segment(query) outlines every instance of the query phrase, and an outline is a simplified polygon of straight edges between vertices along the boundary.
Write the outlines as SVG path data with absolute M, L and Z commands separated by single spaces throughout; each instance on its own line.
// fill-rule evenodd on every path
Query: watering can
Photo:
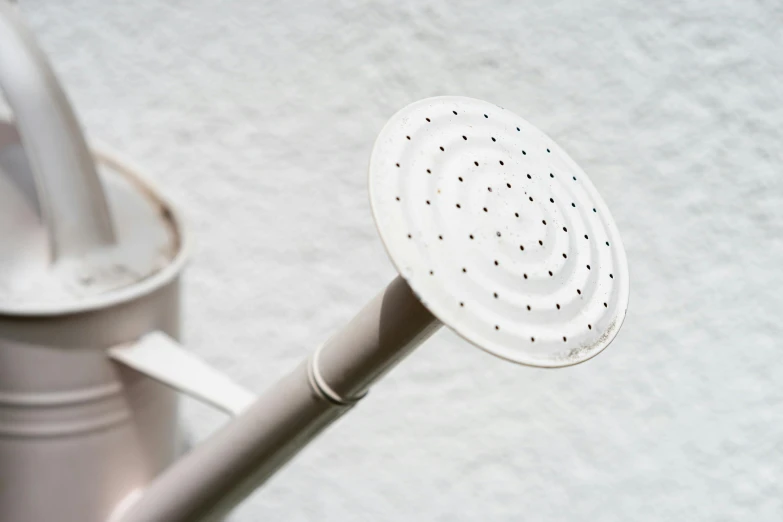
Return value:
M 219 520 L 333 422 L 359 404 L 373 384 L 444 324 L 482 350 L 510 361 L 536 367 L 556 368 L 583 362 L 599 353 L 615 338 L 625 317 L 629 293 L 628 267 L 620 236 L 606 205 L 586 175 L 553 140 L 521 118 L 497 105 L 464 97 L 435 97 L 411 104 L 392 117 L 376 141 L 369 165 L 370 201 L 380 236 L 399 276 L 301 364 L 258 398 L 191 355 L 179 344 L 180 278 L 188 253 L 188 236 L 178 212 L 147 179 L 116 155 L 88 147 L 75 116 L 48 63 L 12 6 L 0 1 L 0 85 L 15 119 L 0 122 L 0 521 L 9 522 L 186 522 Z M 182 457 L 177 426 L 178 394 L 186 393 L 230 414 L 234 420 Z

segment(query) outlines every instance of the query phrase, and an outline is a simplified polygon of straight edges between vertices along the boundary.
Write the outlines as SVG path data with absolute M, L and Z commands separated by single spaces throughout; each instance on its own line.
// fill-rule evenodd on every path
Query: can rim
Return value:
M 0 317 L 53 317 L 72 314 L 85 313 L 121 305 L 144 297 L 167 285 L 177 278 L 189 260 L 191 249 L 191 238 L 180 211 L 171 199 L 165 196 L 156 184 L 147 176 L 141 173 L 140 168 L 114 150 L 102 144 L 98 145 L 91 144 L 90 149 L 96 163 L 108 166 L 137 185 L 153 198 L 165 211 L 176 236 L 177 252 L 164 268 L 133 284 L 98 295 L 93 295 L 75 302 L 28 303 L 12 308 L 0 307 Z

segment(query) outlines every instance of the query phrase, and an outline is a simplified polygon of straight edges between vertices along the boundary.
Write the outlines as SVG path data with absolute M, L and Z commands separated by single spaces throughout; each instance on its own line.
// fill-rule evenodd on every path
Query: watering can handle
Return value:
M 30 32 L 17 14 L 15 6 L 0 0 L 0 87 L 15 116 L 17 128 L 34 176 L 41 213 L 49 233 L 51 259 L 53 263 L 66 258 L 81 258 L 93 251 L 115 244 L 115 236 L 109 208 L 94 163 L 75 115 L 48 62 Z
M 173 339 L 161 332 L 152 332 L 134 343 L 110 348 L 109 355 L 112 359 L 144 374 L 185 394 L 234 416 L 238 415 L 254 402 L 256 397 L 253 393 L 238 385 L 229 378 L 205 363 L 183 348 Z

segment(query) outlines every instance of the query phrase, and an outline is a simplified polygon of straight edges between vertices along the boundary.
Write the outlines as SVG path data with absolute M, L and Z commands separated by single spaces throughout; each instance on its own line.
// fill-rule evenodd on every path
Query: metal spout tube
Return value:
M 314 353 L 312 357 L 272 387 L 248 410 L 166 471 L 150 485 L 137 502 L 117 518 L 121 522 L 205 522 L 218 520 L 261 485 L 308 443 L 364 396 L 369 386 L 436 331 L 442 325 L 419 301 L 402 277 L 397 277 L 342 330 Z

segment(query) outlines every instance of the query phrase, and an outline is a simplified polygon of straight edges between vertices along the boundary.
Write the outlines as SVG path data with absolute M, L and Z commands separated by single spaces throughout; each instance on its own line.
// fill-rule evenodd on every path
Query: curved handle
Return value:
M 0 86 L 15 116 L 16 124 L 34 176 L 42 215 L 49 232 L 52 263 L 67 258 L 81 257 L 90 252 L 115 243 L 115 235 L 107 202 L 90 153 L 77 120 L 45 57 L 17 13 L 15 7 L 4 0 L 0 0 Z

